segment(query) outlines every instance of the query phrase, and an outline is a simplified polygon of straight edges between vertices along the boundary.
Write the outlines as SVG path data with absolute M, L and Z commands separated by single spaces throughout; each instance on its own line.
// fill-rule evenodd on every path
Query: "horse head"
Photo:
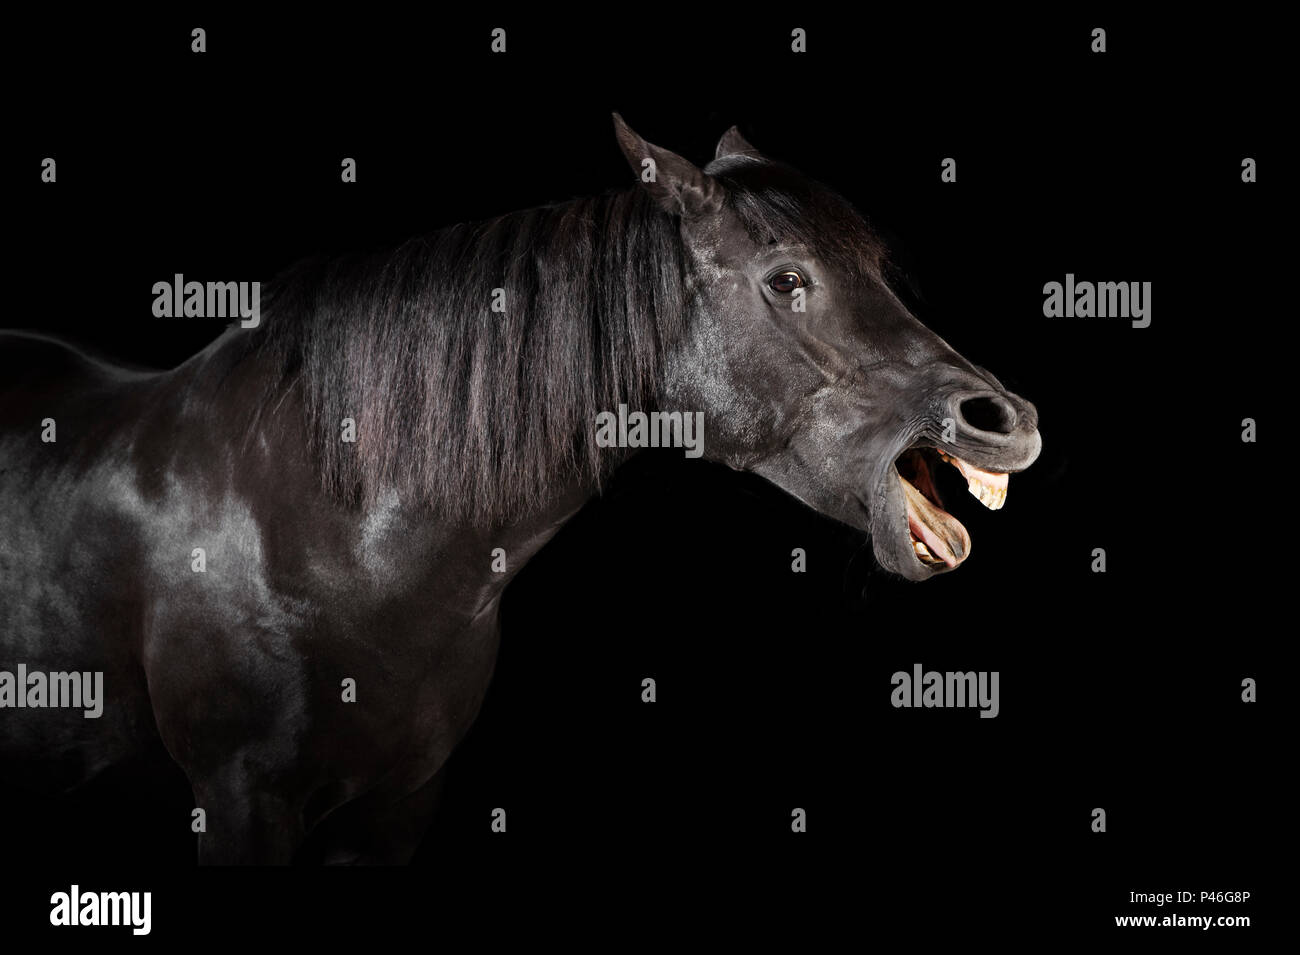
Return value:
M 686 255 L 687 329 L 667 360 L 660 399 L 665 405 L 702 411 L 709 430 L 703 456 L 762 476 L 818 511 L 869 534 L 880 565 L 908 579 L 923 580 L 958 567 L 971 553 L 970 535 L 958 519 L 947 512 L 936 486 L 936 469 L 954 466 L 981 504 L 998 510 L 1006 499 L 1009 474 L 1029 467 L 1041 449 L 1035 407 L 959 354 L 909 312 L 884 279 L 885 245 L 847 201 L 787 166 L 764 157 L 733 128 L 722 137 L 714 160 L 703 168 L 645 141 L 615 115 L 618 143 L 645 187 L 664 211 L 678 218 Z

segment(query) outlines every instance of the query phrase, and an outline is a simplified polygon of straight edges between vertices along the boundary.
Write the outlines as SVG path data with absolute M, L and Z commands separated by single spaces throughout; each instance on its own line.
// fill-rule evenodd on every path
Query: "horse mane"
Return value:
M 310 444 L 327 493 L 348 504 L 372 501 L 390 486 L 447 519 L 499 524 L 544 503 L 554 487 L 579 479 L 599 486 L 613 461 L 595 442 L 595 415 L 624 403 L 637 410 L 652 410 L 668 350 L 681 334 L 687 319 L 686 256 L 677 218 L 664 213 L 643 189 L 636 189 L 509 213 L 483 222 L 452 226 L 383 252 L 301 262 L 273 280 L 264 291 L 262 328 L 248 345 L 272 356 L 279 372 L 260 406 L 269 407 L 288 386 L 300 384 Z M 865 224 L 843 200 L 784 166 L 766 161 L 722 161 L 710 165 L 727 187 L 728 202 L 752 236 L 788 236 L 857 267 L 875 247 Z M 355 421 L 355 443 L 340 440 L 345 418 Z M 491 310 L 495 289 L 504 289 L 504 313 Z
M 666 352 L 685 324 L 684 251 L 677 220 L 663 213 L 641 189 L 509 213 L 487 221 L 453 226 L 382 252 L 300 263 L 270 282 L 263 296 L 263 332 L 256 346 L 273 354 L 280 371 L 273 390 L 300 383 L 310 443 L 327 491 L 345 503 L 372 501 L 388 486 L 450 519 L 501 523 L 544 502 L 553 486 L 577 477 L 599 483 L 609 465 L 609 453 L 595 445 L 595 415 L 623 404 L 651 409 Z M 341 441 L 343 419 L 355 421 L 355 443 Z M 504 290 L 504 312 L 492 311 L 495 289 Z

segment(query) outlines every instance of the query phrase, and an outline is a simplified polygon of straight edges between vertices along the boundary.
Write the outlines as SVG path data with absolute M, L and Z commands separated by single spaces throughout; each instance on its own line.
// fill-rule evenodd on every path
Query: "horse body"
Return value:
M 104 716 L 86 720 L 80 710 L 0 710 L 0 778 L 65 789 L 117 764 L 168 757 L 184 770 L 207 824 L 199 839 L 200 862 L 404 861 L 428 823 L 443 765 L 476 716 L 495 665 L 500 597 L 512 578 L 629 453 L 593 443 L 594 416 L 623 406 L 703 413 L 706 459 L 761 474 L 800 500 L 868 534 L 884 568 L 917 582 L 954 569 L 970 552 L 969 535 L 938 499 L 929 470 L 951 462 L 992 507 L 1004 500 L 1007 473 L 1029 466 L 1039 451 L 1036 410 L 911 317 L 883 281 L 874 234 L 841 198 L 760 156 L 732 130 L 703 171 L 616 123 L 621 148 L 638 174 L 651 159 L 658 175 L 630 192 L 513 214 L 477 227 L 454 227 L 373 260 L 340 260 L 293 273 L 270 296 L 260 328 L 234 328 L 182 366 L 164 373 L 127 372 L 35 335 L 0 335 L 0 669 L 104 672 Z M 355 424 L 356 442 L 340 441 L 342 422 Z M 56 440 L 40 440 L 49 418 Z
M 44 711 L 39 719 L 0 721 L 4 777 L 19 779 L 33 753 L 47 753 L 43 780 L 62 789 L 163 745 L 189 778 L 208 825 L 200 844 L 202 861 L 288 861 L 317 823 L 348 803 L 356 824 L 333 824 L 318 853 L 335 861 L 400 861 L 413 851 L 432 799 L 419 799 L 477 714 L 496 659 L 499 598 L 512 575 L 581 503 L 581 494 L 558 491 L 555 505 L 506 529 L 441 526 L 391 492 L 365 507 L 345 507 L 326 497 L 305 448 L 293 392 L 255 436 L 239 432 L 239 405 L 256 396 L 263 369 L 234 355 L 240 350 L 230 334 L 175 371 L 152 375 L 124 374 L 51 341 L 6 335 L 11 384 L 0 395 L 4 471 L 0 476 L 0 631 L 6 663 L 24 662 L 30 671 L 104 671 L 107 697 L 102 718 L 85 720 L 80 710 Z M 46 417 L 56 420 L 56 441 L 42 444 L 35 426 Z M 505 572 L 493 572 L 491 551 L 500 546 L 508 555 Z M 355 680 L 356 702 L 343 702 L 344 679 Z M 194 571 L 195 547 L 204 549 L 205 569 Z

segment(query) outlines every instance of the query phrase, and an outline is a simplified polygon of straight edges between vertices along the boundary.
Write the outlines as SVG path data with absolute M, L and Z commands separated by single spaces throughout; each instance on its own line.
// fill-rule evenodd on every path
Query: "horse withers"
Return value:
M 601 416 L 659 411 L 699 421 L 702 456 L 761 475 L 812 507 L 869 535 L 881 566 L 914 582 L 953 570 L 971 554 L 970 536 L 935 491 L 935 469 L 955 466 L 984 505 L 1001 506 L 1009 473 L 1028 467 L 1040 449 L 1035 408 L 958 354 L 908 312 L 882 277 L 885 249 L 863 219 L 836 194 L 760 154 L 731 129 L 704 170 L 643 140 L 615 116 L 617 140 L 640 181 L 633 189 L 449 228 L 381 253 L 299 263 L 268 286 L 256 327 L 234 326 L 199 354 L 167 373 L 129 372 L 37 334 L 3 335 L 0 366 L 0 776 L 64 790 L 148 753 L 176 761 L 205 816 L 199 862 L 404 862 L 425 832 L 445 761 L 475 719 L 494 667 L 501 596 L 511 579 L 635 448 L 595 440 Z M 71 674 L 102 675 L 98 716 L 70 704 Z

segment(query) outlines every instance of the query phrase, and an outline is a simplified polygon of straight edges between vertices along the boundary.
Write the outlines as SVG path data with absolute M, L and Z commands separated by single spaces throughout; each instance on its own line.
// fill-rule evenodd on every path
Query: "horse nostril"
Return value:
M 959 410 L 960 415 L 969 425 L 978 430 L 1002 434 L 1010 434 L 1014 428 L 1017 417 L 1014 407 L 1007 400 L 997 396 L 983 396 L 964 400 L 960 403 Z

